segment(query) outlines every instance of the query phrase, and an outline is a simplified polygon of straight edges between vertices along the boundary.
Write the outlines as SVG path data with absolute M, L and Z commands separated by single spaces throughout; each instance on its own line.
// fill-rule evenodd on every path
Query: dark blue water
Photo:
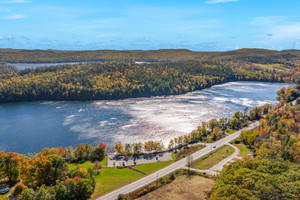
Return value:
M 67 102 L 34 102 L 20 103 L 0 104 L 0 149 L 7 151 L 15 151 L 20 153 L 37 152 L 46 147 L 70 146 L 84 142 L 90 143 L 95 145 L 102 141 L 111 146 L 119 141 L 124 142 L 135 142 L 149 140 L 163 141 L 166 145 L 172 137 L 188 133 L 197 127 L 203 121 L 207 121 L 213 118 L 230 117 L 237 111 L 241 111 L 246 107 L 251 108 L 269 103 L 276 103 L 276 93 L 280 88 L 289 86 L 288 84 L 276 83 L 248 82 L 232 82 L 188 94 L 175 96 L 131 99 L 114 101 Z

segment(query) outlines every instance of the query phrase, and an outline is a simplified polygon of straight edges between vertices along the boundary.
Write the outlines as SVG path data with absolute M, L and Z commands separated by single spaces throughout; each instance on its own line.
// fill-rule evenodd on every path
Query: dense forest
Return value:
M 125 50 L 122 51 L 112 50 L 77 51 L 40 50 L 5 49 L 0 49 L 0 62 L 7 63 L 35 63 L 58 62 L 68 62 L 99 61 L 146 61 L 150 62 L 173 61 L 199 60 L 222 61 L 243 61 L 266 64 L 267 63 L 284 63 L 287 61 L 291 61 L 300 56 L 300 50 L 290 50 L 278 51 L 262 49 L 242 49 L 233 51 L 221 52 L 202 52 L 192 51 L 185 49 L 173 49 L 151 50 L 146 51 L 140 50 L 133 50 L 129 51 Z
M 240 80 L 249 81 L 297 82 L 300 82 L 300 61 L 296 60 L 290 61 L 281 61 L 286 64 L 272 64 L 268 66 L 256 63 L 256 65 L 241 61 L 212 61 L 190 60 L 189 61 L 167 62 L 149 63 L 137 64 L 134 62 L 115 62 L 117 61 L 74 64 L 19 70 L 8 65 L 0 65 L 0 102 L 9 102 L 39 100 L 91 100 L 118 99 L 134 97 L 144 97 L 160 95 L 180 94 L 209 87 L 213 85 L 230 81 L 236 81 Z
M 11 152 L 5 153 L 4 151 L 0 151 L 0 171 L 1 183 L 6 182 L 10 187 L 14 186 L 11 198 L 22 200 L 76 200 L 82 200 L 89 199 L 94 191 L 95 185 L 95 176 L 100 174 L 102 166 L 99 161 L 103 160 L 108 146 L 102 142 L 98 146 L 94 146 L 87 144 L 80 144 L 76 147 L 56 148 L 44 148 L 41 152 L 36 154 L 26 155 Z M 69 164 L 73 162 L 77 163 L 88 160 L 95 162 L 94 163 L 93 168 L 86 169 L 79 166 L 71 167 Z M 10 198 L 0 195 L 0 199 L 8 199 Z
M 218 177 L 216 184 L 215 184 L 211 199 L 272 199 L 276 200 L 295 199 L 300 199 L 300 110 L 300 85 L 294 88 L 282 89 L 277 92 L 280 102 L 275 108 L 268 109 L 264 119 L 260 121 L 260 127 L 251 131 L 246 131 L 241 134 L 240 141 L 247 145 L 254 151 L 255 158 L 246 158 L 231 164 L 224 169 Z

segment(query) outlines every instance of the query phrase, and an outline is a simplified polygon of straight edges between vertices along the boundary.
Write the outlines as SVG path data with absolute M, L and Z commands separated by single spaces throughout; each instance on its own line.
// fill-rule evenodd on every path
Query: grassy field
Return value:
M 240 154 L 238 155 L 243 156 L 247 156 L 247 154 L 252 154 L 251 150 L 247 148 L 247 146 L 242 143 L 238 144 L 232 144 L 239 148 L 240 152 Z
M 280 64 L 262 64 L 252 63 L 255 65 L 261 67 L 265 69 L 271 70 L 276 69 L 274 70 L 284 71 L 288 69 L 284 67 Z
M 192 146 L 186 149 L 181 149 L 183 150 L 177 151 L 178 152 L 172 154 L 172 158 L 176 161 L 188 156 L 199 150 L 200 150 L 206 146 L 204 145 L 195 145 L 193 146 Z
M 207 155 L 193 162 L 192 168 L 200 169 L 205 170 L 203 169 L 208 169 L 220 162 L 220 161 L 224 159 L 223 157 L 224 155 L 227 157 L 234 153 L 234 148 L 226 145 L 227 146 L 223 146 L 217 149 L 210 154 Z
M 187 176 L 178 176 L 174 181 L 170 183 L 139 198 L 137 199 L 140 200 L 150 200 L 154 199 L 173 200 L 181 200 L 185 199 L 194 200 L 205 200 L 209 199 L 210 194 L 215 181 L 210 179 L 198 176 L 192 176 L 188 178 Z
M 165 162 L 160 162 L 144 164 L 138 165 L 131 168 L 138 170 L 147 174 L 150 174 L 174 162 L 175 161 L 163 161 Z
M 96 185 L 94 193 L 92 196 L 92 199 L 98 197 L 107 193 L 122 186 L 126 185 L 142 177 L 143 177 L 143 175 L 137 172 L 131 170 L 127 168 L 122 169 L 112 168 L 102 168 L 101 171 L 100 175 L 96 176 Z
M 96 183 L 96 185 L 94 193 L 91 198 L 93 199 L 97 197 L 101 196 L 113 190 L 128 184 L 144 176 L 143 174 L 136 172 L 127 168 L 122 169 L 114 168 L 106 168 L 106 158 L 99 163 L 101 163 L 103 167 L 102 167 L 100 175 L 99 175 L 95 177 Z M 152 163 L 135 166 L 134 168 L 147 174 L 149 174 L 174 162 L 175 161 L 165 161 L 167 162 L 162 162 Z M 87 162 L 78 163 L 74 163 L 68 164 L 69 169 L 71 169 L 78 165 L 81 167 L 88 169 L 88 168 L 92 168 L 94 164 L 90 161 L 85 161 Z

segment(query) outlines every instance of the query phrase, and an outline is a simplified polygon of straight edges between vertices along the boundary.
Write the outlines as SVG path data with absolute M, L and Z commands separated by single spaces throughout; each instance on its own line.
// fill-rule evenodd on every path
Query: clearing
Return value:
M 211 153 L 193 162 L 192 168 L 199 169 L 203 170 L 208 169 L 212 167 L 221 161 L 225 158 L 229 156 L 235 152 L 233 151 L 235 151 L 233 147 L 226 145 L 215 150 Z
M 174 181 L 170 183 L 139 198 L 137 199 L 140 200 L 150 200 L 154 199 L 173 200 L 205 200 L 209 199 L 212 190 L 213 184 L 214 186 L 215 181 L 210 179 L 199 176 L 193 176 L 189 177 L 182 175 L 183 176 L 178 176 Z

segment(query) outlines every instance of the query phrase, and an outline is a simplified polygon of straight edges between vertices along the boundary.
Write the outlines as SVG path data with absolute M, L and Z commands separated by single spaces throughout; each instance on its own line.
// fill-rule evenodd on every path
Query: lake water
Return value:
M 44 66 L 55 66 L 59 65 L 72 64 L 85 63 L 87 62 L 66 62 L 62 63 L 6 63 L 9 65 L 14 66 L 22 70 L 23 69 L 30 68 L 34 68 Z
M 66 102 L 57 102 L 47 101 L 18 103 L 0 104 L 0 149 L 7 151 L 13 151 L 21 153 L 37 152 L 46 147 L 68 146 L 78 144 L 83 142 L 95 145 L 102 141 L 107 143 L 109 147 L 119 141 L 128 143 L 149 140 L 160 141 L 167 145 L 171 138 L 191 132 L 194 129 L 203 121 L 207 121 L 213 118 L 230 117 L 237 111 L 241 111 L 246 107 L 251 108 L 269 103 L 276 103 L 276 93 L 280 88 L 289 86 L 288 84 L 278 83 L 250 82 L 232 82 L 195 92 L 176 96 L 144 98 L 110 101 Z

